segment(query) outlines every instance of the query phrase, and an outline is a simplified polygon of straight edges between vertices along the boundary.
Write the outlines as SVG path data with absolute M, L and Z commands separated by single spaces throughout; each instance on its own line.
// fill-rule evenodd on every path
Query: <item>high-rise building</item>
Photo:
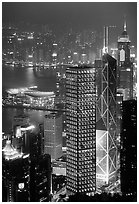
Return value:
M 95 62 L 96 77 L 96 98 L 97 102 L 101 97 L 102 89 L 102 70 L 103 64 L 102 59 L 96 59 Z M 98 106 L 96 106 L 97 111 L 96 112 L 96 122 L 100 120 L 101 119 L 101 115 Z M 101 103 L 99 103 L 99 107 L 101 107 Z
M 117 107 L 117 134 L 118 138 L 117 139 L 119 138 L 119 142 L 120 140 L 121 129 L 122 115 L 122 111 L 121 113 L 122 108 L 123 96 L 123 94 L 119 92 L 118 91 L 116 95 Z
M 20 146 L 21 152 L 25 153 L 30 154 L 31 150 L 30 148 L 32 136 L 33 135 L 37 134 L 35 132 L 37 132 L 37 127 L 36 129 L 34 125 L 26 125 L 28 126 L 24 126 L 20 128 L 21 134 L 21 136 L 12 139 L 12 143 L 17 147 L 19 148 Z M 34 130 L 35 128 L 35 131 Z
M 13 131 L 12 142 L 13 146 L 20 152 L 24 152 L 24 145 L 25 147 L 24 143 L 25 139 L 23 133 L 21 129 L 26 126 L 26 127 L 29 126 L 30 121 L 28 116 L 22 115 L 16 115 L 18 116 L 14 116 L 14 118 L 12 122 Z
M 51 156 L 51 160 L 60 158 L 62 155 L 62 117 L 61 113 L 57 112 L 51 112 L 46 115 L 45 114 L 44 123 L 44 154 L 50 154 Z
M 52 173 L 51 164 L 51 159 L 50 155 L 44 154 L 46 155 L 42 155 L 35 158 L 35 157 L 31 159 L 30 170 L 30 201 L 33 202 L 48 202 L 50 201 L 51 183 L 51 171 Z
M 62 65 L 61 65 L 57 67 L 56 83 L 56 85 L 57 90 L 55 91 L 57 91 L 56 96 L 55 103 L 58 104 L 58 103 L 60 104 L 64 104 L 65 107 L 66 95 L 65 97 L 66 93 L 66 66 Z
M 79 60 L 79 53 L 77 52 L 73 52 L 73 58 L 72 56 L 73 60 L 73 64 L 78 64 Z
M 137 193 L 137 101 L 135 100 L 129 100 L 127 101 L 123 101 L 122 106 L 122 120 L 121 139 L 121 192 L 124 194 L 133 194 Z
M 133 98 L 133 64 L 130 59 L 130 50 L 131 50 L 130 46 L 131 40 L 130 42 L 129 37 L 127 33 L 127 29 L 126 22 L 124 22 L 124 30 L 118 40 L 118 71 L 117 69 L 118 88 L 122 90 L 122 91 L 126 93 L 125 98 L 124 96 L 123 100 L 129 100 Z
M 96 136 L 96 171 L 97 187 L 101 187 L 102 185 L 109 184 L 115 180 L 116 179 L 117 163 L 116 165 L 117 157 L 117 130 L 116 107 L 116 83 L 117 85 L 116 76 L 116 70 L 117 66 L 116 64 L 116 60 L 108 54 L 104 54 L 102 58 L 102 61 L 97 61 L 96 64 L 97 73 L 96 77 L 97 97 L 97 105 Z
M 77 192 L 89 194 L 95 192 L 96 188 L 96 124 L 96 117 L 95 98 L 96 94 L 95 83 L 95 69 L 85 65 L 80 66 L 68 67 L 66 71 L 66 80 L 67 78 L 66 87 L 66 111 L 67 134 L 67 191 L 73 194 Z
M 2 200 L 6 202 L 29 202 L 30 200 L 30 195 L 29 180 L 30 180 L 29 176 L 30 172 L 29 159 L 29 155 L 25 154 L 18 153 L 18 152 L 12 145 L 10 140 L 7 140 L 6 145 L 3 149 L 2 166 L 2 190 L 3 195 Z
M 57 62 L 58 49 L 58 47 L 57 43 L 53 43 L 53 47 L 52 56 L 52 62 L 55 66 Z
M 31 159 L 33 158 L 40 157 L 38 156 L 42 155 L 43 151 L 42 150 L 43 142 L 43 138 L 39 130 L 39 132 L 36 131 L 35 133 L 31 133 L 27 136 L 30 137 L 30 143 L 29 147 L 30 151 L 30 155 Z

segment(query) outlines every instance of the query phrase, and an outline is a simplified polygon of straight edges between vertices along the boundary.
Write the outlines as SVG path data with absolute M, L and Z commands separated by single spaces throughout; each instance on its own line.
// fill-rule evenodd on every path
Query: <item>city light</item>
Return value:
M 31 126 L 25 127 L 26 128 L 21 127 L 21 131 L 33 130 L 35 127 L 34 125 L 29 125 Z
M 57 53 L 53 53 L 52 56 L 53 57 L 57 57 Z
M 2 118 L 2 202 L 102 202 L 130 202 L 137 201 L 137 57 L 137 2 L 86 2 L 82 3 L 74 2 L 49 3 L 45 2 L 21 2 L 3 2 L 2 7 L 3 12 L 2 19 Z

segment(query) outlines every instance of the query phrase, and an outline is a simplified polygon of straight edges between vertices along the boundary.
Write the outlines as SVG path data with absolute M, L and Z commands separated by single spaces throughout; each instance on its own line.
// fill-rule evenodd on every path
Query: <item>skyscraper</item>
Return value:
M 3 149 L 2 166 L 2 180 L 3 184 L 2 186 L 3 192 L 3 196 L 2 200 L 6 202 L 20 202 L 22 201 L 29 202 L 30 200 L 29 176 L 30 172 L 29 159 L 29 155 L 20 153 L 11 145 L 11 141 L 9 140 L 7 140 L 6 145 Z
M 33 202 L 46 202 L 50 201 L 50 197 L 51 183 L 51 171 L 52 173 L 51 164 L 51 159 L 50 155 L 46 154 L 45 155 L 41 155 L 37 157 L 32 158 L 30 166 L 30 201 Z
M 117 167 L 116 163 L 117 159 L 117 131 L 116 110 L 116 83 L 117 85 L 116 76 L 116 60 L 108 54 L 104 54 L 102 58 L 102 62 L 97 62 L 96 67 L 98 63 L 97 72 L 96 84 L 97 88 L 97 110 L 96 131 L 96 170 L 97 186 L 101 186 L 105 184 L 109 184 L 111 182 L 116 179 L 116 175 Z
M 125 93 L 123 99 L 124 100 L 129 100 L 133 98 L 133 64 L 130 59 L 130 46 L 131 40 L 130 42 L 129 37 L 127 33 L 127 29 L 126 22 L 124 22 L 124 30 L 118 40 L 118 70 L 117 74 L 118 78 L 118 87 L 121 91 Z
M 57 68 L 56 83 L 56 88 L 57 88 L 56 92 L 57 90 L 55 102 L 56 104 L 60 104 L 64 106 L 65 106 L 66 96 L 65 97 L 66 93 L 66 75 L 65 77 L 66 71 L 66 66 L 58 66 Z
M 22 115 L 17 115 L 19 116 L 14 116 L 13 123 L 12 122 L 13 127 L 13 131 L 12 142 L 13 146 L 20 152 L 28 153 L 32 153 L 31 152 L 30 146 L 32 142 L 31 141 L 33 137 L 37 136 L 38 129 L 37 131 L 37 129 L 34 125 L 30 124 L 30 120 L 28 116 Z M 32 130 L 35 128 L 35 131 Z
M 122 108 L 122 120 L 121 139 L 121 191 L 123 194 L 127 194 L 131 193 L 133 194 L 137 193 L 137 101 L 135 100 L 130 100 L 128 101 L 123 101 Z
M 45 115 L 44 124 L 44 154 L 50 154 L 52 160 L 55 159 L 60 158 L 62 155 L 62 117 L 61 113 L 57 112 L 51 112 L 47 114 L 49 115 Z
M 95 192 L 96 186 L 96 131 L 95 127 L 96 121 L 95 98 L 96 93 L 95 86 L 95 69 L 88 66 L 83 65 L 81 66 L 68 67 L 66 71 L 67 82 L 66 83 L 66 105 L 67 111 L 66 115 L 67 127 L 67 191 L 70 193 L 74 193 L 78 192 L 83 193 L 91 193 Z

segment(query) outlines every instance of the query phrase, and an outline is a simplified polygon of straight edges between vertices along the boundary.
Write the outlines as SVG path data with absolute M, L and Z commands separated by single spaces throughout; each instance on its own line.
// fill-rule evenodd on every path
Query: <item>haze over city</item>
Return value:
M 57 32 L 62 32 L 60 31 L 66 28 L 72 27 L 77 30 L 84 30 L 89 28 L 101 30 L 104 25 L 116 25 L 117 27 L 116 32 L 118 36 L 121 32 L 125 15 L 128 23 L 128 32 L 133 44 L 136 44 L 137 36 L 137 26 L 136 28 L 137 20 L 137 11 L 136 2 L 86 2 L 46 2 L 48 3 L 42 2 L 14 2 L 8 3 L 4 2 L 2 8 L 3 12 L 2 13 L 2 19 L 3 23 L 8 22 L 18 22 L 23 21 L 28 23 L 39 24 L 44 24 L 53 25 Z

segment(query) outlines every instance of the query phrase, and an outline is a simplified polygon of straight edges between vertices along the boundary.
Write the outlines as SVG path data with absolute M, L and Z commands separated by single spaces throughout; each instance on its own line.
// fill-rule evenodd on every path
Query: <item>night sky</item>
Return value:
M 57 30 L 62 29 L 68 25 L 76 29 L 82 30 L 85 29 L 94 29 L 99 30 L 103 29 L 103 25 L 117 25 L 116 31 L 118 35 L 122 34 L 124 15 L 126 15 L 127 23 L 127 30 L 131 41 L 136 47 L 137 35 L 137 3 L 135 2 L 76 2 L 2 2 L 2 17 L 3 22 L 16 22 L 23 21 L 32 23 L 37 24 L 49 24 L 49 25 L 53 24 Z

